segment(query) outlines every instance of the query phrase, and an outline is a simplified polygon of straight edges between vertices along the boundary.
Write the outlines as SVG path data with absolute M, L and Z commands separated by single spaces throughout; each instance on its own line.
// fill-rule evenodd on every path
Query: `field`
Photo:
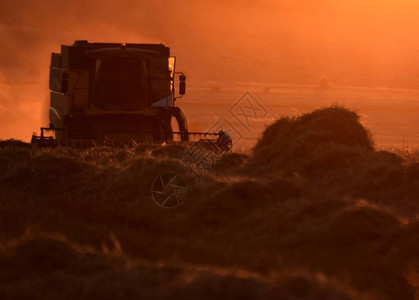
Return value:
M 412 299 L 418 299 L 419 275 L 419 156 L 416 148 L 419 143 L 418 121 L 419 92 L 406 90 L 330 88 L 274 85 L 208 85 L 190 88 L 188 96 L 177 103 L 185 110 L 192 131 L 228 129 L 237 143 L 233 152 L 217 160 L 211 170 L 201 170 L 181 158 L 190 144 L 144 145 L 122 148 L 103 147 L 83 149 L 57 148 L 36 148 L 18 141 L 0 141 L 0 299 L 57 299 L 125 299 L 129 298 L 162 299 Z M 151 198 L 151 186 L 156 176 L 166 172 L 178 173 L 186 180 L 187 194 L 182 206 L 172 209 L 161 208 Z
M 334 105 L 341 105 L 357 112 L 361 117 L 360 121 L 371 133 L 377 148 L 395 148 L 407 150 L 416 150 L 419 144 L 419 91 L 415 90 L 378 88 L 340 87 L 322 88 L 318 86 L 280 85 L 262 83 L 246 84 L 226 84 L 221 86 L 211 82 L 198 87 L 192 84 L 185 99 L 180 99 L 178 104 L 182 107 L 190 121 L 190 127 L 194 130 L 205 130 L 212 127 L 219 119 L 224 117 L 229 123 L 243 135 L 243 142 L 251 147 L 259 137 L 267 125 L 271 123 L 278 117 L 296 115 L 309 112 L 316 108 Z M 235 116 L 230 113 L 229 109 L 236 104 L 246 104 L 243 99 L 247 91 L 266 111 L 266 115 L 262 117 L 262 112 L 258 111 L 256 117 L 249 117 L 249 129 L 243 127 Z M 246 113 L 252 113 L 249 109 Z

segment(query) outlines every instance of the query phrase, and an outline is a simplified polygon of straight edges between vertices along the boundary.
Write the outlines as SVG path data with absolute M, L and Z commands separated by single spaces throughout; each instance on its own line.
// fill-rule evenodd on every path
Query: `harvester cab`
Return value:
M 170 55 L 170 49 L 162 44 L 89 43 L 88 41 L 77 41 L 72 45 L 63 45 L 60 53 L 52 53 L 50 72 L 50 106 L 49 110 L 50 126 L 41 128 L 41 136 L 33 134 L 32 143 L 43 144 L 61 144 L 83 142 L 114 142 L 119 143 L 134 142 L 165 142 L 175 140 L 188 141 L 191 135 L 205 136 L 212 135 L 215 139 L 219 133 L 189 132 L 186 119 L 180 108 L 175 106 L 176 100 L 186 93 L 186 75 L 175 70 L 176 58 Z M 176 120 L 179 131 L 172 130 L 172 119 Z M 48 136 L 46 132 L 54 132 L 56 136 Z M 177 89 L 175 82 L 179 84 Z

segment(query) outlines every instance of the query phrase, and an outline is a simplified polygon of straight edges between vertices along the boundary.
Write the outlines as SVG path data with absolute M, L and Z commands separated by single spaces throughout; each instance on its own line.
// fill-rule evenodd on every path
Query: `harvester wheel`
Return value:
M 174 107 L 172 113 L 173 117 L 175 117 L 177 122 L 179 126 L 180 136 L 181 141 L 189 141 L 188 127 L 186 118 L 185 116 L 179 107 Z

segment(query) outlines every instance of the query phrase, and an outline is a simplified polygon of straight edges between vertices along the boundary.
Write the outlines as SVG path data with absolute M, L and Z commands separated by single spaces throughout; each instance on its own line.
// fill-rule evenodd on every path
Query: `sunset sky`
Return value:
M 76 39 L 87 39 L 91 41 L 163 42 L 171 47 L 173 53 L 178 55 L 183 68 L 191 75 L 203 79 L 219 79 L 224 80 L 286 82 L 309 84 L 323 76 L 327 76 L 338 85 L 367 85 L 409 87 L 418 87 L 419 55 L 419 2 L 412 0 L 385 1 L 365 0 L 328 0 L 310 1 L 294 0 L 272 1 L 166 1 L 134 0 L 112 1 L 21 1 L 0 0 L 2 45 L 0 55 L 2 72 L 19 79 L 30 75 L 33 81 L 43 80 L 36 75 L 44 76 L 48 64 L 50 52 L 59 50 L 59 45 L 72 43 Z
M 47 87 L 50 52 L 59 52 L 60 44 L 72 44 L 75 39 L 86 39 L 92 42 L 129 42 L 166 43 L 178 58 L 178 67 L 187 73 L 192 86 L 206 81 L 217 82 L 260 82 L 302 84 L 306 85 L 315 84 L 319 78 L 326 77 L 336 86 L 365 86 L 419 89 L 419 2 L 415 0 L 276 0 L 253 1 L 237 0 L 229 1 L 213 0 L 203 1 L 181 0 L 176 1 L 148 0 L 95 1 L 89 0 L 72 1 L 64 0 L 0 0 L 0 32 L 1 36 L 0 59 L 0 115 L 4 122 L 12 121 L 11 108 L 16 102 L 25 106 L 14 109 L 14 118 L 28 110 L 40 111 L 46 109 L 48 94 Z M 25 91 L 17 84 L 25 84 Z

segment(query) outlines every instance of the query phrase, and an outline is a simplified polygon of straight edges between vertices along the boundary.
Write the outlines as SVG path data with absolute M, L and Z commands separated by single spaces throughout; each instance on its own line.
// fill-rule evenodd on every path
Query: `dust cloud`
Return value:
M 289 0 L 277 1 L 197 1 L 185 0 L 181 1 L 143 0 L 104 1 L 0 0 L 0 33 L 2 37 L 0 46 L 0 119 L 2 123 L 0 138 L 20 138 L 28 141 L 31 133 L 47 123 L 48 91 L 48 72 L 50 53 L 59 51 L 60 44 L 71 44 L 76 38 L 99 42 L 133 42 L 164 43 L 171 47 L 172 53 L 178 57 L 179 68 L 187 73 L 191 88 L 209 81 L 221 84 L 225 82 L 255 82 L 301 84 L 316 84 L 320 78 L 327 78 L 336 85 L 411 88 L 419 88 L 417 52 L 419 41 L 411 38 L 418 35 L 419 4 L 413 0 L 391 1 L 330 0 L 308 1 Z

